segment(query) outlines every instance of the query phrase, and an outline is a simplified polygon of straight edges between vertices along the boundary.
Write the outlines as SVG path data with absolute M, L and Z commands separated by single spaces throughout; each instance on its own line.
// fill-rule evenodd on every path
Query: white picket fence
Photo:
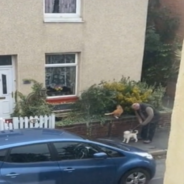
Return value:
M 13 123 L 9 123 L 5 121 L 2 119 L 0 123 L 0 130 L 12 129 L 17 129 L 34 128 L 49 128 L 54 129 L 55 127 L 55 116 L 56 115 L 52 114 L 49 116 L 43 116 L 27 117 L 13 117 L 12 122 Z

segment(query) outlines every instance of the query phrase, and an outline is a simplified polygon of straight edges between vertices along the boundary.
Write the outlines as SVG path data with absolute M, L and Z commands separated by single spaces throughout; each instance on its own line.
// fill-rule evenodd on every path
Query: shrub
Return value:
M 26 96 L 27 95 L 24 95 L 20 92 L 17 91 L 16 94 L 16 105 L 14 111 L 11 116 L 23 116 L 21 117 L 27 116 L 46 115 L 51 114 L 52 110 L 51 105 L 49 105 L 46 101 L 46 95 L 47 94 L 43 93 L 44 87 L 43 89 L 43 84 L 31 79 L 30 81 L 33 83 L 32 90 L 32 92 Z
M 116 92 L 108 89 L 104 88 L 102 84 L 98 84 L 98 85 L 95 84 L 90 87 L 82 93 L 78 101 L 74 104 L 73 109 L 82 112 L 85 116 L 89 116 L 101 114 L 105 113 L 107 110 L 112 109 L 112 105 L 113 107 L 116 103 L 115 99 L 116 95 Z
M 165 90 L 160 84 L 159 87 L 155 87 L 155 85 L 151 86 L 149 86 L 144 82 L 138 82 L 128 79 L 130 78 L 121 77 L 123 78 L 119 81 L 121 82 L 115 82 L 115 81 L 110 83 L 106 82 L 104 82 L 104 88 L 111 90 L 116 92 L 116 103 L 122 105 L 125 111 L 125 113 L 130 113 L 132 112 L 131 107 L 132 104 L 137 102 L 140 103 L 148 103 L 152 105 L 154 107 L 158 109 L 161 109 L 162 107 L 162 100 Z
M 132 113 L 131 106 L 132 104 L 136 102 L 143 103 L 148 103 L 155 107 L 155 108 L 160 109 L 162 108 L 162 98 L 165 91 L 164 87 L 159 86 L 157 87 L 153 86 L 149 86 L 144 82 L 139 82 L 133 81 L 128 78 L 123 77 L 119 82 L 115 81 L 111 82 L 106 82 L 104 81 L 97 85 L 92 86 L 81 94 L 81 98 L 74 104 L 76 110 L 84 113 L 90 116 L 97 114 L 102 114 L 114 110 L 115 106 L 119 103 L 124 108 L 124 112 L 129 114 Z

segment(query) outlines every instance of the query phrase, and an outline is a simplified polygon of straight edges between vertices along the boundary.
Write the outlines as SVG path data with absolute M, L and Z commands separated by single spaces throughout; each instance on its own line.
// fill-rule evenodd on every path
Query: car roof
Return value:
M 2 149 L 12 147 L 19 146 L 27 144 L 37 143 L 44 142 L 49 142 L 63 140 L 83 140 L 83 138 L 79 136 L 68 132 L 63 130 L 50 129 L 38 128 L 33 128 L 29 129 L 25 129 L 13 130 L 0 131 L 0 149 Z

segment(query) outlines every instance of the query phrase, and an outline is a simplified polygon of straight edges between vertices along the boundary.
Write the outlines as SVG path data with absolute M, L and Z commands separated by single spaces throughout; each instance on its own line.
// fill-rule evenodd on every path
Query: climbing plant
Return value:
M 178 16 L 174 15 L 169 9 L 164 7 L 160 4 L 159 0 L 150 0 L 149 3 L 146 32 L 145 47 L 143 60 L 142 75 L 142 80 L 146 82 L 150 85 L 156 84 L 160 84 L 160 83 L 164 86 L 166 86 L 168 80 L 176 79 L 177 75 L 180 58 L 179 52 L 181 45 L 177 37 L 177 32 L 179 25 L 179 20 Z

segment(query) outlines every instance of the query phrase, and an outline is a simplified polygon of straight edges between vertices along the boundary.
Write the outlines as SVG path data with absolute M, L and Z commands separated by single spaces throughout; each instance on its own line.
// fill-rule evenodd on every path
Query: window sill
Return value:
M 44 22 L 47 23 L 80 23 L 85 22 L 81 19 L 83 18 L 77 18 L 79 17 L 74 18 L 76 17 L 72 18 L 61 18 L 57 17 L 59 18 L 48 17 L 44 17 Z
M 47 100 L 46 101 L 51 104 L 55 104 L 68 103 L 74 102 L 78 100 L 78 97 L 76 96 L 62 96 L 64 97 L 59 96 L 57 97 L 47 97 Z

